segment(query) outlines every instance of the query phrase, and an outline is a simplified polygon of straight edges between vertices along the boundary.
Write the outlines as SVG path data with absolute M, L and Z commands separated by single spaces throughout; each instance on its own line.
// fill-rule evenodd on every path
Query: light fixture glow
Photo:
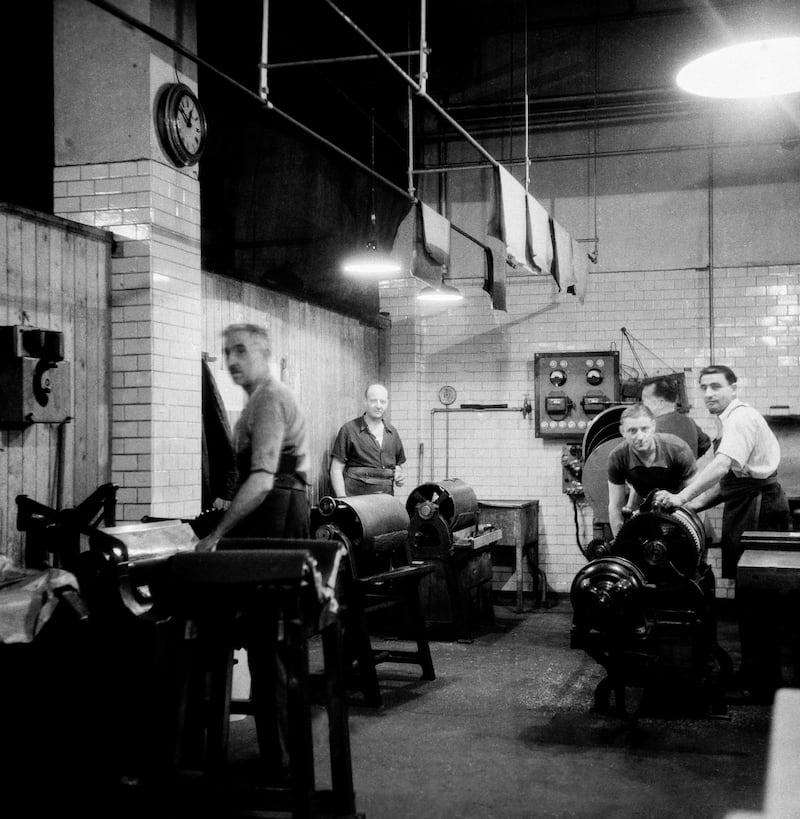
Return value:
M 374 242 L 368 242 L 365 250 L 347 257 L 342 263 L 341 268 L 344 273 L 351 275 L 374 279 L 384 279 L 395 278 L 402 275 L 402 266 L 396 259 L 378 250 Z
M 773 38 L 742 43 L 715 51 L 689 63 L 676 75 L 676 84 L 686 91 L 702 96 L 718 98 L 756 98 L 788 94 L 800 91 L 800 37 Z
M 428 285 L 420 291 L 417 296 L 417 300 L 429 303 L 451 303 L 458 302 L 463 300 L 463 296 L 459 290 L 452 286 L 443 283 L 437 288 Z

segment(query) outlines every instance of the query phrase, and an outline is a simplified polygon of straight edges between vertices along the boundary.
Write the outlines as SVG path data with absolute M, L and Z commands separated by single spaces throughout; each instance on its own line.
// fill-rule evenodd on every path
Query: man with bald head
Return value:
M 388 390 L 381 383 L 369 384 L 365 392 L 365 410 L 362 415 L 344 424 L 339 430 L 332 449 L 330 477 L 333 492 L 336 497 L 382 493 L 394 494 L 394 485 L 401 486 L 404 479 L 402 465 L 406 460 L 402 442 L 396 428 L 384 418 L 389 402 Z

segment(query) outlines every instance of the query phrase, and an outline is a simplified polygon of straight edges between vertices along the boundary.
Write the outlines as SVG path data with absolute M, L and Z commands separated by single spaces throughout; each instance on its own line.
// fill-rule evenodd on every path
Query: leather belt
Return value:
M 279 473 L 274 476 L 273 488 L 292 489 L 305 491 L 306 487 L 306 483 L 296 475 L 284 474 Z
M 344 471 L 345 476 L 362 482 L 368 484 L 384 484 L 388 482 L 391 484 L 394 478 L 394 468 L 348 467 L 347 467 Z

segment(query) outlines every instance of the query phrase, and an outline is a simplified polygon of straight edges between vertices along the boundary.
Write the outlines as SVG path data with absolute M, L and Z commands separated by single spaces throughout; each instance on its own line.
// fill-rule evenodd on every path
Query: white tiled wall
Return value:
M 115 237 L 111 276 L 112 423 L 112 480 L 118 484 L 118 519 L 137 520 L 147 514 L 178 517 L 198 514 L 200 502 L 201 385 L 200 380 L 200 220 L 198 180 L 193 176 L 150 160 L 58 167 L 54 172 L 54 207 L 57 214 L 79 222 L 111 230 Z
M 583 503 L 577 507 L 577 532 L 572 501 L 562 493 L 561 441 L 537 439 L 532 416 L 524 418 L 521 411 L 453 413 L 445 418 L 436 394 L 445 383 L 457 389 L 456 408 L 462 403 L 507 404 L 509 408 L 520 407 L 526 395 L 534 398 L 533 360 L 535 352 L 618 349 L 625 374 L 643 374 L 619 328 L 624 327 L 641 345 L 635 351 L 647 375 L 671 369 L 685 372 L 692 417 L 713 437 L 715 423 L 704 407 L 696 386 L 699 369 L 709 363 L 712 337 L 714 362 L 730 365 L 738 375 L 740 396 L 764 413 L 775 404 L 788 404 L 793 413 L 800 413 L 800 266 L 715 269 L 713 284 L 713 313 L 709 309 L 708 271 L 592 273 L 584 304 L 573 296 L 559 292 L 550 276 L 509 279 L 507 312 L 494 311 L 480 281 L 462 279 L 455 282 L 466 297 L 464 303 L 446 308 L 418 307 L 413 297 L 417 286 L 406 281 L 381 285 L 381 307 L 392 315 L 392 418 L 403 434 L 409 460 L 406 474 L 426 481 L 459 478 L 471 485 L 480 499 L 531 498 L 539 499 L 540 563 L 551 589 L 565 593 L 584 561 L 575 538 L 586 544 L 592 536 L 592 509 Z M 730 584 L 719 580 L 718 553 L 712 549 L 710 558 L 718 578 L 718 596 L 728 596 Z M 495 587 L 509 585 L 501 572 Z M 406 492 L 417 484 L 409 479 Z

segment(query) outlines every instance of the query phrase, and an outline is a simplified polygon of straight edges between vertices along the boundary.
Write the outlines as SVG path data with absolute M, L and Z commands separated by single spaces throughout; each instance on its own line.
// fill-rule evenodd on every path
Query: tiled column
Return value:
M 139 521 L 143 515 L 186 518 L 201 512 L 201 275 L 198 167 L 176 168 L 163 153 L 156 131 L 153 113 L 156 99 L 166 85 L 177 80 L 195 87 L 195 66 L 93 3 L 54 2 L 54 211 L 60 216 L 112 231 L 115 239 L 111 276 L 112 480 L 119 485 L 117 517 L 122 522 Z M 116 7 L 196 51 L 196 26 L 194 2 L 163 3 L 158 0 L 119 0 Z
M 55 212 L 64 217 L 111 230 L 116 238 L 112 260 L 112 330 L 112 480 L 120 486 L 118 516 L 120 520 L 138 520 L 145 514 L 175 517 L 194 515 L 199 511 L 201 464 L 200 273 L 199 187 L 196 178 L 155 161 L 136 161 L 55 168 Z

